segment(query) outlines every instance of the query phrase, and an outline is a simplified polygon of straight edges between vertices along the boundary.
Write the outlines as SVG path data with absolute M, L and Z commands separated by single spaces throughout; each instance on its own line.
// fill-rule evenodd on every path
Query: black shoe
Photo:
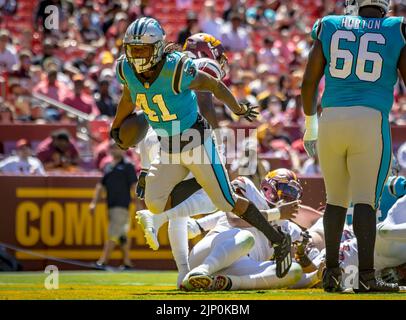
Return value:
M 375 278 L 375 270 L 371 270 L 369 271 L 361 271 L 359 274 L 359 288 L 354 290 L 354 292 L 359 293 L 382 292 L 398 292 L 400 291 L 399 287 L 397 283 L 390 283 L 386 282 L 380 278 Z
M 278 278 L 283 278 L 289 271 L 292 264 L 291 249 L 291 239 L 290 235 L 282 231 L 280 227 L 278 227 L 278 231 L 280 232 L 283 237 L 281 243 L 277 243 L 273 244 L 274 252 L 274 258 L 276 262 L 276 274 Z
M 332 293 L 337 292 L 342 292 L 343 290 L 341 286 L 342 274 L 342 270 L 338 267 L 334 268 L 325 268 L 323 271 L 322 282 L 324 291 Z

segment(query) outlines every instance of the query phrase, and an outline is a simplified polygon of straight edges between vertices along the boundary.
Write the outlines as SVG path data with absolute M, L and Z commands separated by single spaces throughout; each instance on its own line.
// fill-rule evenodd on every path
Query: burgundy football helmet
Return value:
M 286 169 L 277 169 L 269 172 L 261 182 L 260 188 L 262 192 L 265 197 L 270 203 L 275 204 L 282 200 L 288 202 L 297 200 L 301 198 L 303 191 L 303 189 L 296 175 L 293 171 Z
M 208 58 L 217 61 L 223 70 L 227 64 L 228 60 L 225 54 L 225 50 L 220 40 L 209 34 L 205 33 L 198 33 L 189 37 L 184 44 L 183 51 L 188 51 L 194 54 L 198 58 Z

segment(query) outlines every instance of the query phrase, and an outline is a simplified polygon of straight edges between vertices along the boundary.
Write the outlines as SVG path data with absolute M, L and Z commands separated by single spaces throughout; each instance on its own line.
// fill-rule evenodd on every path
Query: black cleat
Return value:
M 291 249 L 291 239 L 290 235 L 282 231 L 280 227 L 278 229 L 281 234 L 282 234 L 283 238 L 281 243 L 277 243 L 273 245 L 274 251 L 274 258 L 276 262 L 276 274 L 278 278 L 283 278 L 288 273 L 290 269 L 292 264 Z
M 326 268 L 323 270 L 323 274 L 322 278 L 323 288 L 325 292 L 334 293 L 343 291 L 342 286 L 341 288 L 342 273 L 341 269 L 338 267 L 334 268 Z
M 380 278 L 375 278 L 375 270 L 359 272 L 359 288 L 354 290 L 354 292 L 359 293 L 384 292 L 399 292 L 400 289 L 397 283 L 390 283 L 386 282 Z

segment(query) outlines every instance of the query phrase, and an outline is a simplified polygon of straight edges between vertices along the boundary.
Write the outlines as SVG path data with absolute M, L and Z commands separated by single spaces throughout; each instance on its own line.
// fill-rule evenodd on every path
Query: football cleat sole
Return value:
M 136 217 L 138 221 L 138 222 L 142 227 L 144 232 L 144 236 L 146 240 L 146 242 L 149 246 L 151 249 L 155 251 L 159 249 L 159 244 L 157 232 L 153 226 L 153 223 L 151 215 L 148 211 L 144 210 L 143 210 L 136 212 Z

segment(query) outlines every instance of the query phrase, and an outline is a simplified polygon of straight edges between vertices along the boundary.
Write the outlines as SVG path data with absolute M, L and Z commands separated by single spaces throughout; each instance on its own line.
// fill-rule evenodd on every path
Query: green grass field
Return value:
M 115 300 L 122 299 L 149 299 L 158 300 L 162 299 L 175 300 L 227 299 L 242 300 L 295 300 L 299 299 L 316 300 L 344 300 L 379 299 L 399 299 L 406 300 L 406 293 L 394 294 L 372 294 L 366 295 L 344 294 L 327 294 L 318 289 L 306 290 L 271 290 L 249 291 L 217 292 L 184 292 L 177 290 L 173 284 L 176 282 L 176 272 L 150 272 L 140 271 L 116 273 L 99 271 L 100 272 L 59 272 L 59 290 L 48 290 L 43 286 L 47 274 L 39 272 L 0 273 L 0 299 L 4 300 L 37 299 L 62 299 L 66 300 L 77 299 L 111 299 Z

